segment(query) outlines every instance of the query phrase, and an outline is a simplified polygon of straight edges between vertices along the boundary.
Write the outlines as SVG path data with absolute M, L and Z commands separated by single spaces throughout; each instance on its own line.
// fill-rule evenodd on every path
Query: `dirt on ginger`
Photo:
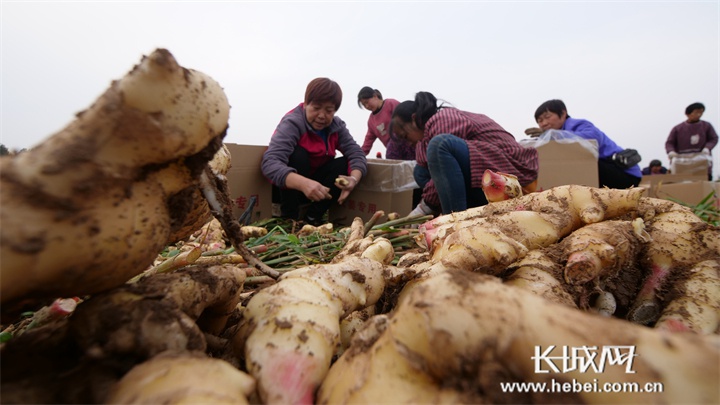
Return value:
M 720 376 L 720 349 L 711 337 L 688 334 L 670 334 L 617 319 L 592 314 L 548 301 L 525 290 L 504 285 L 496 278 L 460 270 L 449 270 L 418 283 L 390 314 L 373 317 L 354 337 L 351 345 L 331 367 L 318 393 L 318 404 L 372 403 L 599 403 L 717 403 L 720 399 L 716 384 Z M 573 370 L 557 372 L 545 366 L 546 373 L 538 373 L 533 357 L 535 347 L 594 347 L 601 351 L 605 347 L 634 345 L 637 356 L 632 357 L 631 373 L 626 372 L 627 363 L 606 366 L 603 372 Z M 662 392 L 639 392 L 509 393 L 501 391 L 501 383 L 516 382 L 550 383 L 557 381 L 576 381 L 580 383 L 663 383 Z
M 40 144 L 21 154 L 0 158 L 0 222 L 1 290 L 3 313 L 18 311 L 35 300 L 92 294 L 120 285 L 149 266 L 160 250 L 178 236 L 177 231 L 196 220 L 187 216 L 194 204 L 198 178 L 221 147 L 228 126 L 229 104 L 221 86 L 206 74 L 180 66 L 169 51 L 158 49 L 142 59 L 127 75 L 116 81 L 87 109 L 78 114 L 73 122 Z
M 63 321 L 29 330 L 2 345 L 1 379 L 0 384 L 4 403 L 102 403 L 114 383 L 133 367 L 165 352 L 210 352 L 210 346 L 226 328 L 226 324 L 238 305 L 246 276 L 244 270 L 230 265 L 216 266 L 191 266 L 172 273 L 155 274 L 131 284 L 125 284 L 112 290 L 95 295 L 79 304 L 73 314 Z M 237 368 L 237 360 L 229 355 L 228 360 Z
M 236 405 L 250 404 L 249 399 L 255 392 L 255 379 L 222 360 L 209 357 L 201 352 L 190 352 L 180 353 L 166 352 L 158 355 L 149 360 L 134 367 L 113 387 L 105 403 L 110 404 L 144 404 L 148 405 L 161 404 L 218 404 Z
M 242 323 L 234 339 L 234 344 L 239 357 L 244 357 L 248 372 L 257 379 L 259 396 L 263 403 L 272 404 L 297 403 L 313 404 L 315 391 L 322 382 L 335 354 L 341 347 L 341 320 L 354 311 L 374 305 L 381 296 L 385 287 L 385 263 L 356 255 L 347 255 L 341 261 L 329 264 L 308 266 L 290 271 L 279 278 L 277 284 L 264 288 L 251 298 L 244 311 Z M 368 245 L 368 250 L 373 250 L 378 243 L 392 252 L 392 246 L 380 239 Z M 373 257 L 392 257 L 392 255 L 373 253 Z

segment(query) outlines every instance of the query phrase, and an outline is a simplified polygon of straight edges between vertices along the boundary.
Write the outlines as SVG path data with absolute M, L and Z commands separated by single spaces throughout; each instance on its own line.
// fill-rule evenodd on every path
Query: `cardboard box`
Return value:
M 702 153 L 689 153 L 685 154 L 681 154 L 671 160 L 670 169 L 673 174 L 696 175 L 706 174 L 705 180 L 707 178 L 710 162 L 710 156 Z
M 520 143 L 529 147 L 534 147 L 538 150 L 539 160 L 538 192 L 557 186 L 573 184 L 595 187 L 599 187 L 599 179 L 597 159 L 597 153 L 593 154 L 583 143 L 575 142 L 566 142 L 551 141 L 535 142 L 531 140 L 525 140 Z M 596 141 L 584 140 L 584 143 L 590 142 L 592 146 L 596 146 Z
M 711 193 L 714 193 L 714 207 L 720 209 L 720 182 L 700 181 L 694 182 L 686 182 L 666 184 L 662 183 L 656 188 L 656 197 L 659 198 L 673 200 L 692 206 L 699 204 L 701 201 Z
M 388 214 L 392 212 L 396 212 L 401 215 L 405 215 L 413 209 L 412 202 L 413 189 L 418 188 L 417 184 L 414 180 L 413 172 L 416 162 L 411 161 L 380 159 L 368 159 L 368 170 L 365 176 L 342 205 L 332 205 L 329 211 L 329 218 L 332 222 L 344 225 L 350 225 L 356 216 L 366 221 L 370 219 L 375 212 L 381 210 Z M 379 223 L 386 222 L 387 218 L 382 218 Z
M 416 165 L 416 161 L 381 159 L 368 159 L 368 170 L 365 176 L 357 186 L 356 190 L 374 191 L 383 192 L 396 192 L 414 189 L 419 187 L 415 181 L 413 172 Z
M 250 219 L 250 223 L 272 217 L 272 188 L 270 183 L 262 174 L 260 167 L 262 156 L 268 146 L 245 145 L 225 143 L 231 155 L 231 167 L 227 175 L 229 192 L 232 200 L 234 201 L 233 214 L 235 218 L 239 218 L 248 207 L 252 198 L 257 199 Z
M 355 217 L 359 217 L 366 222 L 371 218 L 374 213 L 380 210 L 384 211 L 386 215 L 392 212 L 396 212 L 402 216 L 407 214 L 413 209 L 412 204 L 413 191 L 409 190 L 396 192 L 384 192 L 360 190 L 355 189 L 348 198 L 342 205 L 333 204 L 329 211 L 329 219 L 334 223 L 350 226 Z M 387 217 L 381 219 L 378 223 L 387 222 Z
M 647 175 L 643 177 L 639 186 L 642 187 L 646 187 L 648 191 L 646 196 L 655 198 L 657 195 L 656 191 L 659 186 L 675 183 L 690 182 L 701 182 L 707 180 L 707 173 L 701 174 L 669 174 Z

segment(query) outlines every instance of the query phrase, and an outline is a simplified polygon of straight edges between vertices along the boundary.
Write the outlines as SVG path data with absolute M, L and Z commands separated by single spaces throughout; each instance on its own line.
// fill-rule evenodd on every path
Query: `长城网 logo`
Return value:
M 603 373 L 606 366 L 625 366 L 625 373 L 636 373 L 632 368 L 634 359 L 637 355 L 635 351 L 635 346 L 587 346 L 573 347 L 565 346 L 559 347 L 552 345 L 544 349 L 540 346 L 535 346 L 534 354 L 531 358 L 534 362 L 535 373 L 565 373 L 573 371 Z

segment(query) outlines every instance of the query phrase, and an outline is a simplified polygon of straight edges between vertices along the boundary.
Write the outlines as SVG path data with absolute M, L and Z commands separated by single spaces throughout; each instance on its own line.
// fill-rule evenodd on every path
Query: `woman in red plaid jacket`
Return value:
M 516 175 L 525 192 L 535 191 L 539 167 L 537 149 L 521 146 L 511 134 L 490 118 L 482 114 L 468 112 L 439 104 L 434 95 L 428 92 L 418 92 L 414 101 L 406 101 L 397 106 L 393 115 L 393 129 L 395 134 L 416 144 L 416 156 L 415 181 L 424 188 L 422 200 L 410 214 L 426 215 L 440 211 L 445 214 L 487 204 L 482 188 L 482 177 L 486 169 Z

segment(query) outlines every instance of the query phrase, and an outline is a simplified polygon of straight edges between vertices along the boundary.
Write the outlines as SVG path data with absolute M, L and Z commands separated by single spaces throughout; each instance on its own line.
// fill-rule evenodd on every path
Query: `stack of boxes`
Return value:
M 382 210 L 386 214 L 379 222 L 385 222 L 388 213 L 395 212 L 404 217 L 412 210 L 412 190 L 418 187 L 413 178 L 414 161 L 378 159 L 368 159 L 368 172 L 342 206 L 335 204 L 329 210 L 329 219 L 336 224 L 350 225 L 356 216 L 368 221 L 375 212 Z M 520 141 L 524 146 L 537 148 L 539 155 L 539 168 L 538 191 L 561 185 L 574 184 L 598 187 L 597 149 L 594 141 L 573 142 L 552 140 L 540 142 L 532 139 Z M 273 217 L 271 185 L 261 173 L 260 164 L 266 146 L 226 144 L 231 154 L 232 165 L 228 175 L 230 194 L 235 203 L 234 212 L 236 219 L 246 210 L 252 198 L 256 201 L 251 217 L 251 222 Z M 687 168 L 676 167 L 677 174 L 645 176 L 640 186 L 647 189 L 647 196 L 681 201 L 689 205 L 696 205 L 710 193 L 715 192 L 715 201 L 720 205 L 720 182 L 707 182 L 707 166 L 699 168 L 695 165 Z
M 648 188 L 648 196 L 650 197 L 666 199 L 678 201 L 690 206 L 694 206 L 698 204 L 710 194 L 714 193 L 715 207 L 720 209 L 720 183 L 707 181 L 709 164 L 707 160 L 703 159 L 674 159 L 674 163 L 671 167 L 671 174 L 644 176 L 640 186 Z

